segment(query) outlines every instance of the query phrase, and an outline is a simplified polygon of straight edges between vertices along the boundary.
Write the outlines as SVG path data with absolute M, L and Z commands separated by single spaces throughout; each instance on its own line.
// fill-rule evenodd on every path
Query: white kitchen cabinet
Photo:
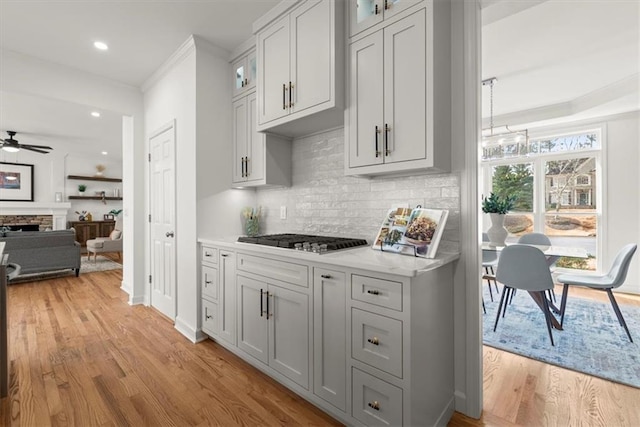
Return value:
M 257 70 L 257 60 L 255 48 L 253 48 L 243 54 L 239 57 L 232 61 L 233 81 L 233 96 L 235 97 L 248 92 L 254 89 L 256 84 Z
M 314 298 L 314 317 L 313 322 L 314 352 L 314 394 L 330 403 L 342 411 L 346 411 L 346 357 L 347 353 L 346 344 L 346 276 L 344 272 L 334 271 L 323 268 L 314 268 L 313 292 Z
M 252 92 L 248 95 L 240 98 L 233 102 L 233 178 L 232 183 L 234 187 L 277 186 L 289 186 L 291 182 L 291 141 L 284 137 L 258 132 L 256 128 L 257 124 L 256 116 L 257 108 L 256 92 Z
M 305 0 L 271 21 L 257 25 L 257 53 L 258 75 L 257 83 L 258 119 L 258 131 L 268 131 L 290 136 L 301 135 L 341 124 L 343 83 L 342 70 L 342 29 L 343 3 L 335 0 Z M 309 120 L 296 122 L 305 117 Z
M 308 343 L 309 339 L 308 322 L 309 304 L 307 295 L 268 282 L 267 278 L 249 277 L 239 274 L 237 278 L 238 288 L 238 347 L 304 388 L 309 388 L 309 358 Z
M 219 293 L 218 306 L 218 317 L 217 321 L 218 331 L 218 336 L 231 344 L 235 345 L 236 341 L 236 269 L 235 264 L 236 260 L 236 256 L 235 252 L 224 250 L 219 250 L 219 284 L 218 289 Z
M 445 24 L 434 25 L 433 10 L 437 8 L 440 20 L 449 15 L 445 9 L 450 6 L 439 0 L 425 1 L 425 6 L 395 20 L 377 31 L 355 40 L 350 44 L 349 85 L 349 97 L 346 128 L 345 171 L 346 175 L 378 175 L 417 171 L 426 172 L 444 172 L 450 170 L 450 124 L 449 49 L 449 37 L 441 27 Z M 434 47 L 434 35 L 439 35 L 438 43 L 447 45 Z
M 350 16 L 350 36 L 353 36 L 381 22 L 386 19 L 389 19 L 408 8 L 424 1 L 425 0 L 349 0 Z

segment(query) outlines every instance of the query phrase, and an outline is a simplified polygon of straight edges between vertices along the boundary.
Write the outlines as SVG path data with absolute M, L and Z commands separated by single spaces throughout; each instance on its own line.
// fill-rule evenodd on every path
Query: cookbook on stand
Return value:
M 371 248 L 378 250 L 425 258 L 434 258 L 443 233 L 448 215 L 448 210 L 430 209 L 420 207 L 414 208 L 398 207 L 388 211 Z

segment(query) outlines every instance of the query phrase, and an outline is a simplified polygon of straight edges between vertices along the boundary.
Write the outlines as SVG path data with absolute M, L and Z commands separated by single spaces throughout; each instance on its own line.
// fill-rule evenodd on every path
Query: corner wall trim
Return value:
M 193 328 L 183 320 L 181 318 L 177 317 L 174 325 L 175 329 L 179 331 L 183 335 L 192 342 L 195 343 L 199 341 L 199 337 L 196 329 Z

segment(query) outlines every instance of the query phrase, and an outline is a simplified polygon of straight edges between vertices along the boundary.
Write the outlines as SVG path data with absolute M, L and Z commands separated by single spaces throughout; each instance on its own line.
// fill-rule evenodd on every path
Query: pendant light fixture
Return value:
M 520 130 L 511 130 L 508 125 L 501 126 L 502 129 L 497 133 L 494 128 L 493 107 L 494 102 L 493 95 L 493 87 L 498 78 L 492 77 L 482 81 L 482 86 L 489 86 L 490 90 L 490 127 L 482 130 L 482 147 L 485 148 L 493 146 L 504 146 L 517 144 L 517 148 L 513 146 L 513 149 L 517 149 L 517 153 L 513 153 L 513 150 L 508 150 L 513 154 L 517 154 L 523 150 L 525 150 L 528 145 L 528 129 Z M 526 154 L 525 151 L 519 154 Z

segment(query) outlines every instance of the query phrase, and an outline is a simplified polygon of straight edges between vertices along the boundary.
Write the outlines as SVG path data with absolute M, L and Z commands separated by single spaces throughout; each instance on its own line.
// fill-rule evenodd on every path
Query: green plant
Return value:
M 114 215 L 116 218 L 122 211 L 122 209 L 113 209 L 108 213 Z
M 513 195 L 507 196 L 503 198 L 498 195 L 491 192 L 490 196 L 483 199 L 482 204 L 482 208 L 483 212 L 488 213 L 493 213 L 506 214 L 509 210 L 513 208 L 516 198 L 517 197 Z
M 86 191 L 87 186 L 84 184 L 79 184 L 78 187 L 78 191 L 82 192 Z

